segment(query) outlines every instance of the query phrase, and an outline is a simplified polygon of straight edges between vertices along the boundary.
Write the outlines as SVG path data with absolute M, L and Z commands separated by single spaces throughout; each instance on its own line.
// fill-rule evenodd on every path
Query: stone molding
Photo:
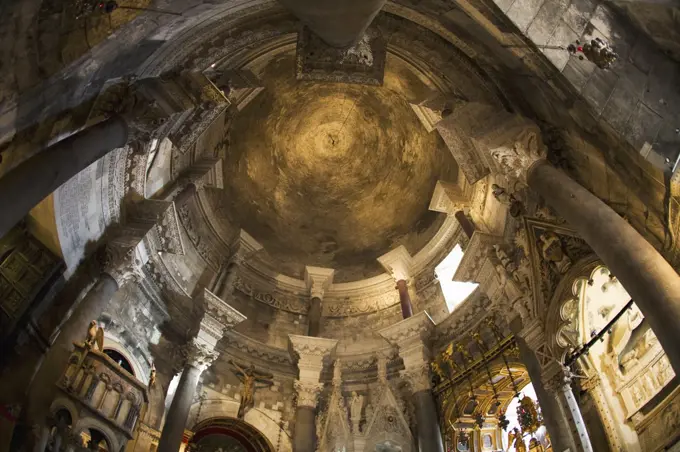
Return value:
M 333 269 L 309 266 L 305 266 L 305 283 L 310 292 L 310 297 L 313 298 L 317 297 L 323 300 L 323 297 L 327 289 L 331 286 L 335 270 Z
M 482 232 L 477 230 L 473 234 L 469 241 L 462 259 L 453 277 L 453 281 L 482 283 L 483 276 L 487 276 L 484 271 L 484 267 L 491 266 L 491 269 L 495 267 L 490 260 L 493 253 L 493 245 L 497 244 L 502 242 L 502 238 L 494 235 Z
M 431 378 L 428 363 L 422 364 L 424 365 L 404 371 L 403 376 L 408 383 L 413 393 L 431 390 Z
M 318 399 L 320 394 L 324 387 L 323 383 L 316 382 L 316 383 L 300 379 L 294 382 L 294 386 L 297 393 L 297 407 L 307 407 L 316 409 L 318 404 Z

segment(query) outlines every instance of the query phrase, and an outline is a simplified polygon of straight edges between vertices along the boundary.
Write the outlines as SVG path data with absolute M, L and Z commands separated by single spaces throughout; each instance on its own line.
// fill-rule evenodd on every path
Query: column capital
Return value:
M 381 256 L 377 259 L 386 271 L 397 281 L 401 280 L 408 281 L 411 276 L 411 271 L 413 263 L 412 257 L 404 246 L 402 244 L 396 248 Z
M 333 281 L 334 273 L 334 269 L 309 266 L 305 266 L 305 283 L 310 292 L 310 297 L 322 299 L 326 290 L 330 287 Z
M 99 248 L 96 252 L 95 259 L 101 272 L 109 276 L 114 279 L 119 288 L 129 281 L 137 278 L 141 275 L 138 264 L 138 259 L 136 259 L 136 244 L 127 245 L 123 243 L 109 243 Z
M 422 365 L 405 370 L 403 376 L 409 384 L 413 393 L 429 390 L 431 389 L 431 379 L 429 367 L 429 364 L 425 363 Z
M 324 386 L 323 384 L 318 382 L 316 383 L 304 380 L 295 380 L 294 385 L 295 389 L 297 392 L 297 406 L 302 407 L 316 408 L 318 403 L 318 398 Z
M 498 172 L 505 175 L 510 181 L 519 181 L 527 186 L 527 176 L 533 165 L 546 160 L 547 150 L 542 140 L 541 132 L 537 125 L 525 118 L 517 116 L 512 116 L 492 132 L 474 140 L 476 146 L 487 151 Z
M 217 359 L 218 355 L 213 346 L 198 338 L 195 338 L 184 345 L 180 347 L 179 351 L 186 365 L 198 368 L 202 372 L 206 369 Z

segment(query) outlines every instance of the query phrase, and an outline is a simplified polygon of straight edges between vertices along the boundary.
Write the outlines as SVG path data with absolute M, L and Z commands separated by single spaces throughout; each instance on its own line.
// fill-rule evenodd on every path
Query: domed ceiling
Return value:
M 228 224 L 228 229 L 242 227 L 264 246 L 268 262 L 275 271 L 301 279 L 306 265 L 335 268 L 335 282 L 358 280 L 384 272 L 375 259 L 401 243 L 414 255 L 430 240 L 442 224 L 444 215 L 427 210 L 437 180 L 456 181 L 458 166 L 438 134 L 427 132 L 408 103 L 422 98 L 431 90 L 397 57 L 388 57 L 383 87 L 332 83 L 304 82 L 295 79 L 293 53 L 275 57 L 258 75 L 266 89 L 234 117 L 230 131 L 230 147 L 224 158 L 224 190 L 212 192 L 208 203 L 215 216 Z

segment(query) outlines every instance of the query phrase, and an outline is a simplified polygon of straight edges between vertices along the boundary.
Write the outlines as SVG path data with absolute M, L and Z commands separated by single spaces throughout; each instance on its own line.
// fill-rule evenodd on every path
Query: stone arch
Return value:
M 79 422 L 74 425 L 73 430 L 75 434 L 79 435 L 87 431 L 96 430 L 102 435 L 107 444 L 108 451 L 114 452 L 119 451 L 123 445 L 117 441 L 117 437 L 111 428 L 103 422 L 95 418 L 89 417 L 84 417 L 79 420 Z
M 275 450 L 272 444 L 262 431 L 249 423 L 241 420 L 229 417 L 213 417 L 200 422 L 192 428 L 194 434 L 190 441 L 190 446 L 199 447 L 203 444 L 218 444 L 222 442 L 241 446 L 245 450 L 249 452 L 272 452 Z
M 60 410 L 64 410 L 68 412 L 70 416 L 71 420 L 71 425 L 75 425 L 79 420 L 78 411 L 77 407 L 71 400 L 64 397 L 57 397 L 52 403 L 50 407 L 50 413 L 52 417 L 56 419 L 58 414 Z

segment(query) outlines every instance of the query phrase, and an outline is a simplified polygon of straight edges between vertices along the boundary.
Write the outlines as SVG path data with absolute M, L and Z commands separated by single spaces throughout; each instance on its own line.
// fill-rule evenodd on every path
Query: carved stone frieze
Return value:
M 383 82 L 386 53 L 386 43 L 380 31 L 374 27 L 369 27 L 357 44 L 348 48 L 339 48 L 330 46 L 304 25 L 298 36 L 296 67 L 296 75 L 298 80 L 310 80 L 328 82 L 355 83 L 381 86 Z
M 239 276 L 235 279 L 234 288 L 240 292 L 260 302 L 264 303 L 281 310 L 297 314 L 306 314 L 308 310 L 308 304 L 298 297 L 278 293 L 274 293 L 259 291 L 252 285 Z

